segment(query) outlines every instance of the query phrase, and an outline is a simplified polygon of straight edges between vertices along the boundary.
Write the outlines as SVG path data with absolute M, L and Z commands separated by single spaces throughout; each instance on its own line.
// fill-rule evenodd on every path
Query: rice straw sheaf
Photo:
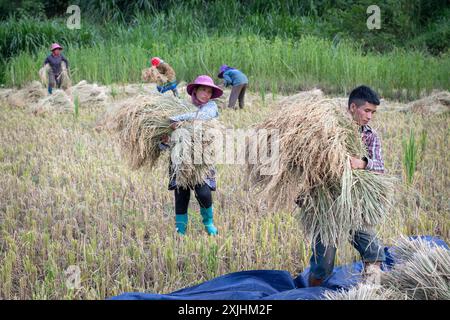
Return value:
M 159 85 L 162 85 L 167 82 L 167 77 L 166 77 L 160 73 L 154 68 L 145 68 L 147 69 L 143 69 L 141 73 L 141 78 L 143 81 L 155 83 Z
M 314 241 L 319 235 L 325 245 L 338 245 L 342 240 L 347 239 L 350 230 L 366 228 L 378 224 L 386 215 L 392 203 L 393 178 L 367 171 L 350 169 L 349 158 L 353 156 L 359 158 L 363 157 L 366 153 L 357 125 L 336 101 L 328 99 L 318 100 L 314 97 L 304 100 L 292 101 L 283 108 L 279 109 L 264 122 L 258 125 L 256 129 L 278 130 L 279 144 L 279 170 L 273 175 L 262 175 L 261 171 L 264 165 L 260 163 L 248 165 L 249 178 L 263 197 L 267 199 L 270 208 L 291 208 L 295 201 L 301 208 L 299 217 L 307 235 Z M 264 144 L 261 137 L 258 145 Z
M 45 97 L 41 99 L 35 104 L 31 105 L 29 109 L 33 114 L 37 115 L 41 115 L 47 113 L 57 113 L 72 112 L 74 107 L 72 102 L 70 98 L 64 90 L 56 89 L 52 94 Z
M 396 296 L 394 291 L 390 289 L 385 288 L 380 285 L 372 284 L 361 283 L 347 290 L 342 289 L 334 291 L 330 290 L 324 291 L 323 298 L 327 300 L 388 300 L 392 299 Z
M 48 75 L 50 69 L 50 65 L 49 64 L 45 64 L 42 68 L 39 69 L 39 77 L 42 84 L 46 87 L 47 87 L 49 82 Z
M 215 147 L 217 142 L 222 138 L 221 132 L 223 132 L 224 126 L 218 121 L 213 119 L 208 121 L 201 121 L 199 120 L 182 122 L 181 126 L 174 131 L 171 138 L 174 144 L 171 154 L 172 175 L 176 177 L 177 187 L 192 188 L 198 184 L 202 184 L 207 176 L 211 173 L 218 158 Z
M 161 95 L 147 96 L 143 95 L 122 101 L 115 111 L 109 118 L 106 126 L 109 131 L 117 133 L 118 140 L 122 155 L 126 158 L 131 168 L 136 169 L 146 166 L 150 168 L 155 166 L 162 153 L 160 146 L 163 137 L 176 132 L 171 139 L 173 146 L 171 154 L 173 173 L 176 177 L 178 187 L 192 186 L 204 180 L 211 169 L 214 161 L 204 161 L 202 153 L 210 148 L 214 141 L 207 138 L 206 131 L 213 129 L 220 129 L 220 123 L 214 120 L 206 121 L 183 121 L 178 128 L 174 131 L 169 127 L 170 123 L 169 117 L 179 114 L 195 111 L 195 107 L 181 102 L 177 99 Z M 199 162 L 195 161 L 194 156 L 200 154 L 202 160 Z
M 393 255 L 398 262 L 390 272 L 386 272 L 382 279 L 383 286 L 395 291 L 399 297 L 416 300 L 450 300 L 450 251 L 446 248 L 432 244 L 422 239 L 409 240 L 403 236 L 395 245 L 395 249 Z

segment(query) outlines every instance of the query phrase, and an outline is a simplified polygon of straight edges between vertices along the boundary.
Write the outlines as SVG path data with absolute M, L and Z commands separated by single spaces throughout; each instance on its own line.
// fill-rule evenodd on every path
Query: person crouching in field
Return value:
M 157 90 L 161 93 L 163 93 L 170 90 L 173 92 L 174 96 L 179 97 L 177 86 L 176 75 L 174 69 L 167 63 L 158 57 L 153 57 L 151 60 L 152 67 L 156 69 L 159 73 L 163 75 L 167 78 L 167 82 L 160 86 L 157 86 Z
M 235 105 L 237 100 L 239 100 L 239 107 L 241 110 L 244 106 L 245 95 L 248 84 L 248 78 L 244 73 L 237 69 L 230 67 L 226 65 L 222 65 L 219 70 L 218 78 L 224 79 L 224 87 L 232 86 L 231 94 L 230 94 L 228 107 L 235 109 Z
M 52 94 L 53 87 L 60 88 L 63 80 L 63 76 L 68 76 L 63 73 L 64 69 L 68 71 L 69 65 L 68 61 L 60 52 L 64 49 L 57 43 L 53 43 L 51 46 L 51 55 L 47 56 L 44 62 L 44 67 L 49 64 L 48 73 L 48 93 Z
M 198 120 L 208 120 L 219 117 L 217 103 L 211 100 L 220 97 L 223 93 L 222 89 L 215 85 L 213 81 L 209 76 L 201 75 L 195 79 L 195 81 L 187 86 L 187 93 L 191 96 L 192 102 L 198 109 L 197 112 L 186 113 L 169 118 L 171 122 L 171 127 L 174 131 L 182 121 L 197 119 Z M 212 170 L 205 180 L 203 184 L 194 186 L 194 194 L 200 206 L 200 211 L 206 232 L 210 235 L 216 235 L 218 232 L 213 222 L 213 203 L 211 191 L 216 191 L 215 171 Z M 179 234 L 185 235 L 188 222 L 188 207 L 190 199 L 191 190 L 187 188 L 178 187 L 176 181 L 176 176 L 169 181 L 169 190 L 174 190 L 175 201 L 176 225 L 176 229 Z M 163 140 L 160 146 L 161 150 L 168 148 L 169 137 L 167 135 Z M 170 175 L 172 178 L 172 171 Z
M 353 157 L 350 160 L 352 170 L 369 170 L 378 173 L 384 173 L 384 164 L 381 152 L 381 142 L 376 132 L 369 125 L 369 123 L 375 113 L 380 102 L 376 93 L 370 88 L 366 86 L 359 86 L 353 90 L 350 94 L 348 102 L 348 110 L 354 120 L 360 127 L 361 136 L 364 144 L 368 152 L 368 157 L 361 159 Z M 381 264 L 385 259 L 383 247 L 381 247 L 373 230 L 354 230 L 351 235 L 352 237 L 351 242 L 360 254 L 364 265 L 364 274 L 367 281 L 369 277 L 376 279 L 381 270 Z M 336 249 L 330 246 L 326 247 L 321 243 L 320 237 L 312 247 L 313 253 L 310 260 L 310 273 L 309 282 L 310 286 L 320 286 L 323 282 L 333 271 Z

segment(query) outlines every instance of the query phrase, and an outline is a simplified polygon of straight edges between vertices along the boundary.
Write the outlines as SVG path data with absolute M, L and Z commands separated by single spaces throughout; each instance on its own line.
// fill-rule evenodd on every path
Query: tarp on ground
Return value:
M 356 262 L 349 265 L 335 267 L 331 276 L 325 281 L 321 287 L 308 287 L 307 282 L 309 272 L 309 268 L 305 269 L 301 274 L 294 278 L 287 271 L 275 270 L 255 270 L 236 272 L 221 276 L 192 287 L 185 288 L 168 294 L 144 293 L 124 293 L 118 296 L 112 297 L 113 300 L 313 300 L 322 299 L 322 294 L 327 290 L 347 289 L 355 285 L 361 281 L 361 274 L 363 266 L 362 262 Z M 385 247 L 386 259 L 383 269 L 387 272 L 395 263 L 393 256 L 391 252 L 393 248 Z M 432 243 L 437 246 L 441 246 L 450 250 L 449 246 L 440 238 L 429 236 L 419 236 L 423 239 Z M 410 239 L 414 239 L 418 237 L 410 237 Z

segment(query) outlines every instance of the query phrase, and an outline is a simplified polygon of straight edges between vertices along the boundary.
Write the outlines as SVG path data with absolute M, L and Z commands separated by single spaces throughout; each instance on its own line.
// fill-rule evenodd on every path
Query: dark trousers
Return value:
M 380 245 L 376 236 L 372 230 L 366 231 L 354 231 L 351 235 L 351 243 L 360 254 L 363 262 L 384 262 L 385 260 L 384 248 Z M 312 245 L 313 253 L 310 259 L 310 274 L 316 279 L 324 279 L 330 275 L 333 272 L 336 248 L 331 246 L 325 247 L 322 243 L 320 237 L 316 241 L 316 243 Z
M 190 199 L 191 190 L 188 188 L 178 188 L 174 190 L 175 194 L 175 208 L 176 214 L 186 214 L 187 212 Z M 197 200 L 201 208 L 208 208 L 212 206 L 212 196 L 210 187 L 205 183 L 201 185 L 196 185 L 194 188 L 194 193 Z
M 233 85 L 230 95 L 228 107 L 231 108 L 235 108 L 236 101 L 239 100 L 239 108 L 243 109 L 244 105 L 244 101 L 247 84 L 243 84 L 234 86 Z

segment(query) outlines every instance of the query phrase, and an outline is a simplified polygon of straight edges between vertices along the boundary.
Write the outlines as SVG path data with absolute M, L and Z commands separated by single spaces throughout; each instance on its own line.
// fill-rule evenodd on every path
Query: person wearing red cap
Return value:
M 48 93 L 52 95 L 52 89 L 55 87 L 60 88 L 61 86 L 62 74 L 61 76 L 63 65 L 62 67 L 62 63 L 64 63 L 67 70 L 68 70 L 69 66 L 68 60 L 60 52 L 64 49 L 57 43 L 53 43 L 50 48 L 51 54 L 47 56 L 44 62 L 44 66 L 48 63 L 50 67 L 49 70 L 49 74 Z
M 192 102 L 198 109 L 197 111 L 178 115 L 170 118 L 172 129 L 176 130 L 180 122 L 191 120 L 208 120 L 219 117 L 217 104 L 212 99 L 220 97 L 223 93 L 222 89 L 214 84 L 213 80 L 209 76 L 201 75 L 187 86 L 187 92 L 191 97 Z M 200 206 L 200 212 L 206 232 L 210 235 L 216 235 L 218 232 L 213 222 L 213 203 L 211 191 L 216 191 L 215 170 L 212 170 L 209 175 L 205 178 L 204 183 L 194 187 L 194 194 Z M 187 211 L 190 199 L 191 190 L 177 186 L 176 179 L 172 174 L 172 164 L 169 171 L 171 178 L 169 184 L 169 190 L 174 190 L 175 202 L 175 218 L 177 232 L 183 235 L 185 234 L 188 222 L 188 215 Z M 160 146 L 161 150 L 169 148 L 168 142 L 170 137 L 165 137 Z
M 160 58 L 158 57 L 153 57 L 151 60 L 152 67 L 156 69 L 159 73 L 163 75 L 167 78 L 167 82 L 165 83 L 161 86 L 157 86 L 157 90 L 161 93 L 163 93 L 170 90 L 173 92 L 174 96 L 179 97 L 177 86 L 176 75 L 174 70 L 170 65 Z

